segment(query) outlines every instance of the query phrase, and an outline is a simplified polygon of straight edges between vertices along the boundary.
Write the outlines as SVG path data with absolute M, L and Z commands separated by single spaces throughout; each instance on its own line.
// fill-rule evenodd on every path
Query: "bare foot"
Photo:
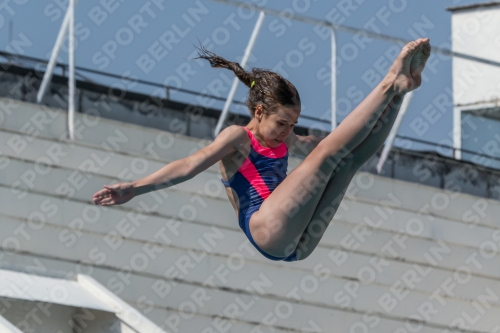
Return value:
M 414 80 L 416 84 L 414 89 L 418 88 L 421 84 L 421 74 L 430 55 L 431 51 L 431 47 L 429 43 L 429 39 L 426 38 L 418 51 L 413 55 L 412 60 L 410 64 L 410 73 Z
M 431 47 L 429 43 L 429 39 L 427 38 L 426 38 L 421 46 L 419 52 L 415 53 L 411 61 L 410 66 L 410 72 L 412 76 L 418 73 L 419 74 L 422 72 L 429 57 L 431 52 Z
M 421 73 L 425 66 L 425 64 L 430 55 L 430 46 L 428 38 L 421 38 L 412 42 L 411 42 L 404 46 L 401 52 L 396 59 L 389 70 L 388 79 L 392 84 L 394 91 L 398 93 L 406 93 L 419 87 L 421 83 Z

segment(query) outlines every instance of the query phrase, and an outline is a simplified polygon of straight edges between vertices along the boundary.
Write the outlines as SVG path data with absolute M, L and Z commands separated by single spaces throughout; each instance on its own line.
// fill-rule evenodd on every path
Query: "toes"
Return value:
M 406 52 L 404 58 L 406 58 L 410 57 L 414 54 L 415 54 L 418 49 L 419 44 L 416 42 L 415 41 L 408 43 L 406 46 Z
M 408 51 L 414 51 L 416 48 L 418 44 L 416 43 L 418 42 L 413 41 L 409 43 L 408 46 Z
M 428 47 L 430 47 L 429 42 L 429 38 L 420 38 L 416 40 L 412 42 L 411 42 L 415 49 L 423 50 Z
M 425 43 L 423 46 L 423 51 L 424 55 L 429 56 L 430 56 L 431 51 L 431 47 L 429 43 Z
M 424 45 L 428 43 L 431 40 L 428 38 L 419 38 L 416 42 L 420 45 Z
M 431 47 L 429 43 L 430 39 L 428 38 L 421 38 L 417 41 L 419 41 L 419 45 L 421 50 L 424 54 L 430 54 Z

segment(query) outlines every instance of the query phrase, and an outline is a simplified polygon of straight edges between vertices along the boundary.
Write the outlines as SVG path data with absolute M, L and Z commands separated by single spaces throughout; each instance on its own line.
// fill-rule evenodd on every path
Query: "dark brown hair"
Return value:
M 249 72 L 245 71 L 237 62 L 231 62 L 200 46 L 198 49 L 199 58 L 205 59 L 209 61 L 212 67 L 217 68 L 224 68 L 232 70 L 237 77 L 247 86 L 250 88 L 246 103 L 253 117 L 256 107 L 260 104 L 263 106 L 264 114 L 268 116 L 276 112 L 277 105 L 290 106 L 301 106 L 299 93 L 293 84 L 277 73 L 267 70 L 259 68 L 254 68 Z

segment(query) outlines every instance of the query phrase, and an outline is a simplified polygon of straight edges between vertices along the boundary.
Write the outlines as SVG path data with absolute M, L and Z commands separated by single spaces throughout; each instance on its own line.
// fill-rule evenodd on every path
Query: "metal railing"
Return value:
M 305 16 L 294 13 L 289 19 L 317 26 L 322 26 L 331 29 L 331 79 L 331 125 L 332 131 L 336 126 L 336 65 L 336 43 L 335 32 L 340 31 L 355 34 L 361 33 L 365 37 L 403 45 L 407 44 L 410 40 L 403 39 L 390 36 L 364 29 L 360 29 L 328 21 Z M 407 95 L 387 140 L 386 146 L 380 158 L 377 169 L 380 172 L 387 157 L 407 109 L 413 94 L 411 93 Z M 257 23 L 256 27 L 261 24 L 260 19 L 263 14 L 266 14 L 281 17 L 283 13 L 282 11 L 260 6 L 245 2 L 230 0 L 212 0 L 212 1 L 232 6 L 251 9 L 255 11 L 260 11 L 261 15 Z M 432 52 L 447 56 L 461 58 L 485 64 L 496 66 L 500 66 L 500 62 L 495 61 L 466 54 L 439 47 L 432 46 Z M 454 112 L 454 144 L 456 151 L 460 151 L 461 145 L 461 138 L 459 135 L 461 128 L 457 128 L 459 121 L 457 119 L 457 112 Z M 461 159 L 461 153 L 456 153 L 453 158 Z M 227 104 L 231 102 L 232 95 L 229 95 Z M 252 37 L 250 43 L 256 42 Z M 216 129 L 215 135 L 219 134 Z M 220 125 L 216 128 L 220 129 Z M 223 122 L 223 119 L 218 122 Z
M 131 81 L 154 87 L 164 88 L 166 92 L 167 100 L 170 95 L 170 90 L 191 95 L 207 98 L 218 101 L 225 101 L 228 99 L 221 97 L 192 90 L 170 86 L 148 80 L 134 79 L 129 77 L 125 77 L 115 74 L 83 67 L 79 66 L 75 66 L 75 70 L 86 73 L 93 74 L 116 79 Z M 3 51 L 0 51 L 0 57 L 10 60 L 23 60 L 29 63 L 41 63 L 46 64 L 49 62 L 44 59 L 28 56 L 15 54 Z M 331 122 L 325 119 L 306 115 L 300 115 L 300 118 L 321 123 L 329 124 Z M 61 68 L 64 78 L 64 74 L 67 70 L 69 65 L 62 63 L 55 63 L 53 67 Z M 74 74 L 81 77 L 86 81 L 94 83 L 95 82 L 78 72 Z M 246 103 L 242 101 L 232 101 L 232 103 L 240 105 L 246 105 Z
M 203 93 L 187 89 L 164 85 L 156 82 L 125 77 L 111 73 L 100 71 L 79 66 L 75 66 L 75 69 L 81 72 L 112 78 L 131 80 L 148 86 L 164 88 L 167 91 L 172 90 L 191 95 L 203 97 L 219 101 L 226 101 L 226 99 L 221 97 Z M 426 145 L 444 150 L 448 150 L 451 152 L 451 156 L 455 156 L 455 152 L 457 151 L 475 156 L 487 158 L 496 161 L 500 162 L 500 158 L 493 156 L 461 148 L 441 144 L 434 142 L 412 137 L 396 134 L 393 138 L 420 144 Z M 41 63 L 45 64 L 49 61 L 42 59 L 23 55 L 19 55 L 3 51 L 0 51 L 0 56 L 10 61 L 14 60 L 16 61 L 23 60 L 29 63 Z M 325 124 L 330 124 L 330 120 L 306 115 L 300 115 L 301 118 Z M 61 68 L 63 75 L 67 70 L 69 64 L 60 63 L 55 63 L 53 67 Z M 95 82 L 87 78 L 79 72 L 75 72 L 75 74 L 94 84 Z M 233 101 L 232 103 L 240 105 L 246 105 L 245 102 L 239 101 Z M 336 125 L 340 125 L 339 121 Z
M 169 90 L 177 91 L 183 93 L 195 96 L 200 96 L 219 101 L 226 101 L 226 99 L 221 97 L 203 93 L 187 89 L 164 85 L 156 82 L 125 77 L 111 73 L 100 71 L 79 66 L 75 66 L 75 70 L 79 70 L 74 74 L 83 77 L 87 81 L 94 83 L 95 82 L 87 78 L 79 72 L 82 72 L 112 78 L 131 80 L 148 86 L 164 88 L 167 92 L 167 97 Z M 452 158 L 457 151 L 475 156 L 487 158 L 495 161 L 500 162 L 500 158 L 493 156 L 461 148 L 457 148 L 453 146 L 449 146 L 417 138 L 396 134 L 393 138 L 425 145 L 442 150 L 450 150 Z M 3 51 L 0 51 L 0 56 L 12 62 L 12 60 L 18 61 L 22 60 L 28 63 L 41 63 L 45 64 L 49 61 L 42 59 L 23 55 L 19 55 Z M 300 115 L 300 118 L 325 124 L 330 124 L 330 120 L 306 115 Z M 54 67 L 61 68 L 63 75 L 68 68 L 68 64 L 60 63 L 55 63 Z M 233 101 L 232 103 L 240 105 L 245 105 L 245 103 L 241 101 Z M 341 123 L 339 121 L 336 125 Z
M 330 123 L 332 131 L 336 126 L 336 65 L 336 31 L 340 31 L 355 34 L 361 34 L 367 37 L 398 44 L 405 44 L 410 41 L 390 36 L 364 29 L 360 29 L 328 21 L 305 16 L 294 13 L 290 19 L 309 24 L 326 27 L 331 30 L 331 82 L 331 115 Z M 68 126 L 70 134 L 70 139 L 73 139 L 73 130 L 74 94 L 75 86 L 74 77 L 75 73 L 74 54 L 74 11 L 77 0 L 70 0 L 69 5 L 59 32 L 44 79 L 37 98 L 40 103 L 51 75 L 65 33 L 69 29 L 70 46 L 69 51 L 69 78 L 68 83 L 69 87 Z M 260 13 L 244 56 L 247 58 L 255 42 L 265 14 L 281 17 L 282 11 L 255 5 L 251 3 L 231 0 L 212 0 L 226 5 L 249 8 Z M 434 46 L 431 51 L 443 55 L 461 58 L 480 63 L 496 66 L 500 66 L 500 62 L 490 60 Z M 389 136 L 388 146 L 387 150 L 383 155 L 380 162 L 380 169 L 386 157 L 399 126 L 409 103 L 406 103 L 399 114 Z M 238 80 L 235 80 L 215 130 L 215 136 L 219 132 L 235 93 Z M 460 126 L 459 118 L 461 110 L 456 109 L 454 113 L 454 134 L 453 143 L 455 148 L 461 147 Z M 461 154 L 457 153 L 454 157 L 460 160 Z M 165 93 L 169 96 L 168 87 Z

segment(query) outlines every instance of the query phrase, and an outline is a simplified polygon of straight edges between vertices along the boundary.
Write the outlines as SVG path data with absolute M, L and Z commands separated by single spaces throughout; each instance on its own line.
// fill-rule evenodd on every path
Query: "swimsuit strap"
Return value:
M 243 126 L 243 127 L 247 132 L 251 140 L 251 145 L 254 150 L 261 155 L 268 157 L 275 158 L 281 158 L 287 155 L 288 150 L 284 142 L 282 142 L 279 146 L 274 148 L 270 147 L 263 147 L 258 141 L 250 130 L 245 126 Z

